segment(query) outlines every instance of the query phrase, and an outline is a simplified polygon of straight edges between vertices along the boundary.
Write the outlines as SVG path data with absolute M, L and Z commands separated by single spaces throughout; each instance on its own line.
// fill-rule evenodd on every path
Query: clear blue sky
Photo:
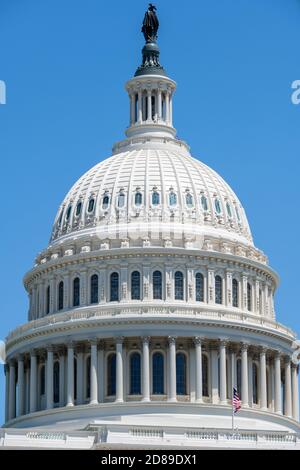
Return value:
M 7 104 L 0 107 L 1 209 L 1 309 L 0 338 L 4 338 L 9 330 L 26 321 L 28 305 L 22 282 L 23 275 L 32 266 L 35 255 L 47 245 L 55 213 L 64 195 L 81 174 L 109 155 L 113 143 L 121 138 L 128 121 L 128 98 L 124 88 L 124 82 L 133 75 L 140 61 L 143 42 L 140 28 L 147 2 L 133 0 L 108 2 L 97 0 L 0 0 L 0 79 L 7 83 Z M 161 0 L 156 2 L 161 25 L 159 36 L 162 63 L 169 75 L 179 83 L 174 104 L 175 123 L 180 137 L 189 142 L 193 154 L 219 172 L 238 194 L 247 212 L 256 245 L 266 252 L 274 269 L 280 273 L 281 283 L 276 299 L 278 320 L 290 326 L 300 333 L 299 308 L 299 231 L 300 107 L 291 103 L 291 83 L 300 77 L 299 45 L 300 41 L 300 0 Z M 3 419 L 4 395 L 2 365 L 0 375 L 0 423 Z

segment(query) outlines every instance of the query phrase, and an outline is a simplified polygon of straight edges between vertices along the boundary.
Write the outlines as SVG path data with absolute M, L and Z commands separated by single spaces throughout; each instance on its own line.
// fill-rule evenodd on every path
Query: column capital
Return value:
M 99 342 L 98 338 L 92 338 L 88 340 L 88 341 L 91 346 L 95 345 L 98 346 L 98 342 Z
M 17 361 L 20 362 L 24 362 L 24 360 L 25 358 L 23 353 L 19 353 L 17 356 Z
M 168 336 L 168 341 L 169 345 L 174 344 L 176 344 L 176 341 L 177 337 L 175 336 Z
M 229 343 L 228 339 L 225 339 L 219 338 L 219 346 L 226 347 Z
M 65 344 L 67 345 L 67 349 L 74 349 L 76 345 L 75 341 L 74 340 L 70 340 Z
M 263 346 L 262 345 L 259 349 L 259 352 L 260 356 L 264 354 L 265 355 L 267 353 L 268 349 L 267 347 Z
M 193 342 L 195 346 L 198 345 L 202 345 L 203 341 L 203 338 L 199 336 L 193 338 Z
M 287 355 L 284 356 L 284 361 L 285 365 L 286 365 L 290 364 L 291 366 L 291 356 Z
M 274 353 L 274 357 L 277 358 L 281 359 L 282 355 L 282 351 L 280 350 L 275 350 Z
M 51 352 L 53 353 L 55 349 L 53 345 L 52 344 L 48 344 L 47 346 L 46 344 L 46 348 L 47 352 Z
M 241 351 L 248 351 L 250 345 L 248 344 L 250 343 L 242 342 L 241 345 Z
M 10 368 L 11 367 L 15 367 L 16 365 L 16 359 L 14 358 L 10 358 L 7 362 Z
M 119 336 L 115 338 L 115 340 L 116 344 L 123 344 L 124 342 L 124 338 L 123 336 Z
M 150 336 L 143 336 L 142 339 L 142 343 L 145 344 L 145 343 L 149 345 L 150 344 L 150 340 L 151 340 Z
M 31 357 L 37 357 L 38 355 L 38 350 L 36 349 L 30 349 L 29 353 Z

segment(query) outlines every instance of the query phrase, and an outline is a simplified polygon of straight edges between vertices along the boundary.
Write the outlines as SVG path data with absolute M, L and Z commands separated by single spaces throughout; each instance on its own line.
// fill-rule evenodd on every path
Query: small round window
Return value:
M 118 196 L 118 207 L 120 208 L 124 207 L 125 203 L 125 195 L 124 193 L 120 193 Z
M 90 213 L 93 212 L 95 203 L 95 201 L 93 198 L 89 200 L 88 208 L 88 212 Z
M 78 203 L 76 207 L 76 216 L 79 216 L 81 212 L 82 206 L 82 202 L 78 202 Z
M 171 206 L 175 206 L 177 203 L 177 197 L 175 193 L 174 192 L 170 192 L 169 197 L 169 205 Z
M 66 217 L 67 222 L 70 218 L 72 207 L 71 205 L 70 205 L 67 210 Z
M 135 205 L 138 206 L 142 205 L 142 194 L 139 192 L 138 191 L 135 195 Z
M 102 207 L 103 209 L 107 209 L 109 205 L 109 196 L 107 195 L 106 194 L 103 198 Z
M 220 214 L 221 214 L 221 207 L 219 199 L 215 199 L 215 208 L 217 213 Z
M 189 193 L 187 194 L 186 195 L 186 203 L 187 207 L 191 208 L 192 206 L 193 208 L 193 196 Z
M 159 193 L 155 191 L 155 192 L 152 193 L 152 205 L 159 205 L 160 203 L 160 197 Z
M 207 211 L 208 210 L 208 206 L 207 199 L 203 194 L 201 197 L 201 205 L 204 211 Z
M 227 213 L 230 218 L 232 218 L 232 213 L 231 206 L 228 201 L 226 204 Z

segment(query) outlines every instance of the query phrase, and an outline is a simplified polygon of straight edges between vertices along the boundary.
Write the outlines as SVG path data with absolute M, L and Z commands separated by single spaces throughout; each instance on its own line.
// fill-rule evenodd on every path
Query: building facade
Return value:
M 114 144 L 112 156 L 98 164 L 81 177 L 70 190 L 58 210 L 48 247 L 37 256 L 33 269 L 25 275 L 24 284 L 29 297 L 28 322 L 11 332 L 7 338 L 5 424 L 0 433 L 0 446 L 44 448 L 107 448 L 115 446 L 217 448 L 300 448 L 298 368 L 294 352 L 295 333 L 275 320 L 274 296 L 279 281 L 265 255 L 255 247 L 245 212 L 235 193 L 215 171 L 191 156 L 188 145 L 177 138 L 173 123 L 173 97 L 177 84 L 167 76 L 159 61 L 155 11 L 148 9 L 143 26 L 146 43 L 143 49 L 143 60 L 135 75 L 126 85 L 130 103 L 129 122 L 125 140 Z M 232 431 L 232 394 L 234 386 L 242 399 L 242 407 L 235 419 L 236 430 Z

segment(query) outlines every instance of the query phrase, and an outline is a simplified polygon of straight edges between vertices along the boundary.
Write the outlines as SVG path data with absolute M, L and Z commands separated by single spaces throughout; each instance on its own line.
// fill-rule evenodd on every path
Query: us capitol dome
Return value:
M 0 446 L 36 448 L 111 448 L 115 447 L 256 448 L 300 448 L 298 393 L 298 370 L 294 356 L 295 333 L 275 320 L 274 296 L 278 283 L 277 274 L 269 267 L 266 255 L 254 245 L 246 214 L 236 194 L 216 172 L 192 156 L 187 144 L 177 138 L 173 122 L 173 101 L 176 85 L 160 64 L 157 37 L 158 22 L 154 7 L 150 5 L 143 23 L 144 42 L 142 65 L 126 84 L 130 105 L 130 120 L 125 139 L 114 144 L 112 155 L 92 168 L 75 183 L 58 208 L 48 247 L 37 256 L 34 266 L 23 278 L 29 298 L 28 322 L 12 331 L 7 338 L 5 425 L 0 432 Z M 232 430 L 232 389 L 237 388 L 243 406 L 235 416 L 236 429 Z

